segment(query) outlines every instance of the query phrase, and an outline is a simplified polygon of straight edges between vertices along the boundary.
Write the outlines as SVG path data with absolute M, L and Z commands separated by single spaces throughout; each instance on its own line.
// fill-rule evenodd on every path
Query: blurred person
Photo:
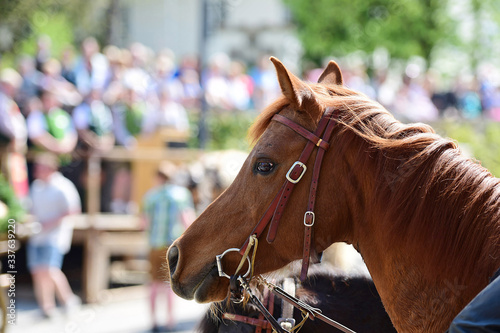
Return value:
M 111 106 L 119 102 L 119 100 L 122 96 L 125 89 L 125 85 L 129 82 L 134 80 L 127 79 L 129 71 L 132 65 L 132 57 L 129 50 L 125 49 L 111 50 L 106 49 L 111 66 L 108 75 L 108 82 L 102 96 L 103 101 L 107 104 Z
M 199 108 L 200 104 L 200 99 L 202 92 L 199 75 L 197 71 L 193 69 L 185 69 L 180 72 L 180 76 L 179 78 L 182 84 L 183 88 L 183 95 L 184 97 L 182 103 L 187 109 Z
M 108 88 L 113 81 L 121 80 L 124 71 L 126 67 L 124 62 L 122 60 L 122 50 L 114 45 L 109 45 L 103 48 L 103 52 L 109 64 L 105 87 Z
M 52 42 L 51 38 L 47 35 L 42 35 L 38 37 L 36 45 L 36 57 L 35 55 L 36 63 L 36 69 L 41 72 L 44 64 L 47 61 L 51 58 L 52 51 L 51 53 Z
M 159 55 L 155 62 L 155 70 L 153 78 L 152 87 L 156 94 L 160 94 L 162 90 L 168 89 L 169 93 L 170 99 L 178 102 L 182 102 L 184 98 L 184 89 L 182 83 L 176 74 L 177 74 L 177 69 L 174 63 L 172 58 L 165 55 Z
M 200 66 L 198 57 L 195 55 L 185 55 L 181 57 L 179 67 L 179 76 L 183 71 L 188 70 L 193 70 L 198 72 L 200 70 Z
M 230 61 L 229 57 L 225 53 L 220 53 L 213 56 L 209 63 L 209 66 L 203 78 L 205 91 L 205 98 L 209 106 L 213 108 L 225 110 L 232 110 L 233 105 L 229 97 L 230 93 L 229 88 L 229 83 L 227 75 L 229 67 Z
M 1 71 L 0 76 L 0 142 L 6 145 L 7 150 L 13 152 L 24 152 L 27 141 L 27 130 L 25 120 L 18 106 L 14 100 L 14 97 L 21 86 L 23 81 L 21 75 L 11 68 L 6 68 Z
M 489 118 L 495 121 L 500 122 L 500 86 L 496 86 L 490 98 L 489 105 L 489 109 L 487 110 L 487 114 Z
M 111 112 L 109 108 L 101 99 L 101 91 L 98 89 L 93 89 L 85 99 L 83 103 L 78 106 L 73 110 L 72 114 L 74 125 L 77 131 L 80 142 L 79 148 L 85 152 L 94 151 L 105 152 L 111 150 L 114 145 L 113 124 L 113 120 Z
M 245 73 L 245 66 L 242 62 L 238 61 L 233 61 L 230 65 L 228 80 L 229 86 L 229 97 L 234 108 L 238 110 L 246 110 L 250 108 L 251 104 L 251 97 L 253 93 L 254 86 L 253 81 L 250 76 Z
M 456 104 L 458 108 L 461 112 L 464 118 L 471 119 L 477 118 L 482 115 L 482 108 L 480 96 L 478 92 L 478 85 L 476 80 L 474 76 L 466 76 L 462 75 L 455 79 L 455 85 L 453 89 L 450 93 L 455 95 L 456 100 Z
M 131 150 L 135 148 L 137 144 L 137 138 L 150 130 L 154 130 L 155 119 L 154 118 L 156 114 L 153 107 L 142 96 L 142 85 L 134 86 L 134 81 L 130 80 L 123 89 L 119 98 L 115 104 L 111 108 L 113 116 L 113 129 L 116 144 Z M 115 164 L 111 198 L 111 204 L 110 208 L 113 213 L 133 213 L 135 209 L 134 203 L 130 201 L 132 189 L 132 182 L 130 168 L 130 163 L 123 162 Z
M 147 62 L 148 53 L 147 48 L 145 45 L 139 42 L 134 42 L 130 44 L 128 48 L 132 56 L 132 67 L 136 67 L 138 68 L 145 69 Z
M 351 69 L 347 69 L 343 72 L 343 76 L 345 85 L 352 89 L 363 93 L 372 99 L 376 99 L 376 94 L 375 89 L 371 86 L 368 75 L 366 71 L 366 67 L 362 64 L 356 64 Z
M 252 69 L 250 73 L 251 76 L 255 85 L 253 97 L 253 105 L 258 110 L 262 110 L 282 94 L 278 82 L 276 79 L 276 73 L 274 68 L 269 60 L 269 55 L 264 55 L 259 60 L 257 66 Z
M 403 83 L 396 95 L 394 102 L 393 109 L 394 114 L 401 120 L 413 122 L 424 121 L 432 121 L 438 119 L 439 113 L 436 107 L 431 100 L 429 92 L 420 84 L 417 81 L 406 74 L 403 74 Z
M 31 101 L 32 109 L 27 118 L 28 136 L 31 142 L 37 149 L 51 152 L 57 154 L 66 154 L 70 153 L 75 149 L 77 142 L 77 134 L 72 121 L 71 117 L 67 112 L 60 108 L 60 104 L 55 94 L 47 90 L 43 90 L 40 103 L 36 100 Z
M 75 51 L 73 46 L 69 45 L 64 48 L 61 57 L 61 76 L 73 85 L 76 86 L 76 78 L 74 70 L 75 64 Z
M 197 57 L 192 55 L 184 55 L 181 59 L 178 69 L 178 73 L 177 75 L 183 87 L 183 95 L 184 97 L 182 103 L 185 108 L 189 109 L 200 108 L 200 100 L 202 93 L 200 78 L 199 72 L 200 72 L 199 66 L 199 62 Z
M 400 86 L 400 75 L 396 75 L 392 72 L 386 69 L 376 69 L 373 81 L 374 89 L 377 97 L 376 100 L 385 107 L 392 111 L 395 98 L 398 90 Z
M 0 73 L 0 162 L 1 170 L 9 181 L 17 197 L 22 202 L 28 197 L 28 186 L 27 165 L 25 155 L 27 144 L 27 128 L 25 119 L 21 113 L 19 108 L 13 98 L 20 87 L 22 83 L 22 77 L 14 70 L 10 68 L 5 68 Z
M 129 148 L 133 148 L 136 144 L 136 138 L 144 132 L 144 125 L 147 117 L 151 117 L 151 107 L 142 97 L 141 91 L 138 87 L 128 84 L 122 90 L 120 96 L 116 102 L 112 107 L 114 132 L 117 144 Z
M 150 250 L 151 277 L 150 294 L 150 309 L 153 326 L 152 332 L 161 332 L 156 315 L 157 310 L 156 303 L 158 295 L 162 292 L 166 294 L 167 302 L 167 330 L 171 330 L 175 327 L 174 308 L 175 295 L 166 282 L 167 278 L 166 261 L 166 252 L 170 244 L 181 235 L 184 230 L 194 221 L 195 216 L 192 196 L 188 189 L 183 186 L 175 184 L 174 179 L 176 171 L 176 167 L 171 163 L 166 161 L 161 163 L 155 176 L 156 186 L 146 193 L 143 200 L 142 219 L 145 226 L 148 230 Z
M 84 212 L 88 208 L 84 205 L 87 201 L 88 187 L 88 158 L 95 153 L 104 154 L 113 149 L 115 140 L 113 132 L 113 120 L 111 111 L 101 98 L 102 92 L 98 89 L 92 89 L 89 95 L 85 98 L 84 102 L 75 108 L 72 113 L 72 117 L 78 136 L 78 141 L 74 156 L 78 156 L 71 165 L 71 170 L 67 168 L 61 171 L 72 171 L 68 176 L 76 185 L 84 204 L 83 205 Z M 101 184 L 101 199 L 100 201 L 103 205 L 101 211 L 109 211 L 108 205 L 111 191 L 111 178 L 109 174 L 113 162 L 102 160 L 100 163 L 101 170 L 100 174 Z
M 499 82 L 500 74 L 497 69 L 493 64 L 486 62 L 479 64 L 477 71 L 477 75 L 480 95 L 481 99 L 481 103 L 485 114 L 489 113 L 491 109 L 495 106 L 496 92 L 497 82 Z
M 92 88 L 103 89 L 105 88 L 107 81 L 109 69 L 108 70 L 109 65 L 105 56 L 99 52 L 99 45 L 96 39 L 92 37 L 88 37 L 81 43 L 81 56 L 78 60 L 74 69 L 76 86 L 82 96 L 87 96 Z
M 151 76 L 149 72 L 150 58 L 152 58 L 152 51 L 142 44 L 137 42 L 136 42 L 129 45 L 129 50 L 131 58 L 131 64 L 124 74 L 123 80 L 125 85 L 129 87 L 133 86 L 136 92 L 140 94 L 140 97 L 145 99 L 150 91 L 153 84 Z
M 81 209 L 78 193 L 74 185 L 58 171 L 58 158 L 54 155 L 46 152 L 36 156 L 34 163 L 34 172 L 35 180 L 31 187 L 32 213 L 38 224 L 39 232 L 30 237 L 27 246 L 27 264 L 32 277 L 36 300 L 45 318 L 51 317 L 54 313 L 56 307 L 55 296 L 69 313 L 81 304 L 80 298 L 74 294 L 65 275 L 61 270 L 64 256 L 69 250 L 71 246 L 73 227 L 71 221 L 67 217 L 80 213 Z
M 189 129 L 189 122 L 187 113 L 184 107 L 179 103 L 173 100 L 170 96 L 170 91 L 167 86 L 162 88 L 159 94 L 158 117 L 156 122 L 157 126 L 170 128 L 178 131 L 182 131 L 187 132 Z
M 40 83 L 42 90 L 52 91 L 56 96 L 60 103 L 64 104 L 62 105 L 74 106 L 78 105 L 82 100 L 81 96 L 73 84 L 66 80 L 61 74 L 62 69 L 61 64 L 58 60 L 52 58 L 47 60 L 43 66 L 43 76 Z
M 40 93 L 41 89 L 41 85 L 43 74 L 36 69 L 35 59 L 28 55 L 21 55 L 18 60 L 18 69 L 19 73 L 22 77 L 22 84 L 17 93 L 15 99 L 18 104 L 21 111 L 26 118 L 28 111 L 28 105 L 31 98 L 37 97 Z

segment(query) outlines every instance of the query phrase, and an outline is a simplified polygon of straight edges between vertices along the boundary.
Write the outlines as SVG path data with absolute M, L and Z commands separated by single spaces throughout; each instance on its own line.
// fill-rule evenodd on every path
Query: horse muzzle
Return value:
M 223 300 L 227 296 L 229 284 L 227 279 L 220 279 L 215 261 L 206 264 L 201 270 L 192 274 L 186 274 L 186 266 L 182 267 L 181 252 L 179 248 L 174 244 L 169 249 L 167 253 L 167 258 L 169 273 L 171 288 L 178 296 L 188 300 L 195 300 L 200 303 L 204 303 Z

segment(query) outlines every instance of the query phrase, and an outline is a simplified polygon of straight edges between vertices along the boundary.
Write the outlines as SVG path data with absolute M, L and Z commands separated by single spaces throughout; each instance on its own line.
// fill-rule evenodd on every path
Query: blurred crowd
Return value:
M 47 151 L 61 156 L 64 167 L 64 160 L 84 159 L 93 151 L 104 153 L 117 146 L 133 149 L 141 136 L 151 134 L 161 128 L 167 128 L 186 133 L 190 130 L 190 115 L 200 112 L 202 96 L 211 110 L 240 110 L 261 109 L 279 95 L 279 88 L 275 78 L 274 70 L 268 61 L 263 61 L 249 71 L 243 62 L 232 60 L 225 54 L 218 54 L 212 57 L 202 73 L 197 57 L 186 56 L 178 60 L 171 50 L 165 49 L 156 53 L 140 43 L 133 43 L 127 49 L 109 45 L 101 49 L 97 41 L 91 37 L 84 39 L 78 51 L 68 45 L 59 58 L 53 57 L 50 38 L 42 35 L 37 42 L 36 56 L 21 55 L 16 62 L 15 68 L 3 68 L 0 77 L 0 142 L 3 150 L 23 154 L 29 149 L 36 151 Z M 114 192 L 123 192 L 127 177 L 116 172 L 118 187 Z
M 21 145 L 28 139 L 27 143 L 58 153 L 71 152 L 80 141 L 91 148 L 102 150 L 109 149 L 114 144 L 133 148 L 137 135 L 154 132 L 158 127 L 168 126 L 181 131 L 189 130 L 188 113 L 199 111 L 203 83 L 205 99 L 211 109 L 230 110 L 260 109 L 276 97 L 279 91 L 273 70 L 265 60 L 248 73 L 244 62 L 233 61 L 225 54 L 215 54 L 201 76 L 198 58 L 187 56 L 177 60 L 173 52 L 167 49 L 155 53 L 141 43 L 133 43 L 127 48 L 119 48 L 110 44 L 101 50 L 95 38 L 87 38 L 82 42 L 80 52 L 76 52 L 72 47 L 66 47 L 59 60 L 51 56 L 51 39 L 45 36 L 38 39 L 36 57 L 24 55 L 19 57 L 16 69 L 5 69 L 2 73 L 2 99 L 10 102 L 10 107 L 2 107 L 0 118 L 2 134 L 15 139 Z M 56 138 L 56 142 L 42 136 L 44 126 Z M 64 128 L 55 129 L 60 122 L 55 118 L 66 121 Z M 20 114 L 16 114 L 11 109 L 19 106 Z M 15 125 L 10 124 L 14 118 Z
M 341 66 L 345 84 L 352 89 L 362 92 L 383 105 L 400 120 L 404 122 L 433 122 L 445 117 L 453 117 L 466 120 L 481 119 L 500 121 L 500 73 L 496 68 L 487 65 L 479 70 L 477 75 L 460 74 L 453 78 L 444 78 L 439 72 L 432 70 L 425 71 L 416 64 L 409 64 L 401 71 L 392 72 L 388 69 L 376 69 L 370 77 L 366 68 L 359 64 L 355 66 Z M 316 81 L 323 69 L 314 69 L 305 74 L 309 81 Z
M 10 107 L 2 107 L 1 122 L 1 133 L 11 138 L 15 137 L 19 146 L 28 139 L 28 143 L 59 153 L 67 153 L 74 149 L 79 139 L 92 148 L 106 150 L 114 144 L 133 147 L 136 137 L 142 133 L 152 132 L 159 126 L 167 126 L 182 131 L 190 129 L 187 112 L 199 110 L 201 93 L 199 64 L 197 58 L 187 56 L 176 62 L 175 55 L 169 50 L 163 50 L 155 54 L 141 43 L 135 43 L 124 49 L 109 45 L 101 51 L 96 39 L 88 38 L 83 41 L 79 55 L 70 47 L 65 49 L 60 59 L 51 57 L 50 40 L 47 36 L 38 40 L 36 57 L 23 55 L 17 61 L 17 70 L 7 69 L 2 72 L 2 100 L 9 101 Z M 213 57 L 203 77 L 206 101 L 211 109 L 244 110 L 262 107 L 277 95 L 272 69 L 263 70 L 255 69 L 253 78 L 247 75 L 245 65 L 238 61 L 231 61 L 224 53 Z M 54 119 L 66 119 L 67 123 L 55 137 L 61 142 L 52 142 L 41 136 L 45 121 L 41 118 Z M 9 109 L 19 106 L 20 116 Z M 52 133 L 54 124 L 49 121 L 47 129 Z M 22 125 L 21 114 L 27 126 Z
M 139 43 L 133 43 L 127 49 L 109 45 L 101 49 L 97 41 L 91 37 L 85 39 L 78 50 L 68 45 L 57 59 L 53 56 L 50 37 L 43 36 L 38 39 L 35 56 L 21 55 L 13 68 L 3 68 L 0 78 L 0 150 L 24 155 L 27 149 L 52 152 L 69 160 L 84 159 L 93 151 L 104 153 L 117 146 L 133 149 L 142 135 L 148 135 L 164 127 L 187 133 L 190 129 L 190 117 L 200 111 L 203 96 L 210 110 L 229 111 L 261 110 L 279 95 L 280 91 L 274 69 L 267 56 L 262 56 L 251 69 L 244 62 L 232 59 L 223 53 L 212 56 L 204 70 L 200 69 L 199 59 L 195 56 L 177 57 L 172 51 L 167 49 L 156 52 Z M 433 121 L 450 114 L 466 119 L 485 118 L 500 121 L 500 88 L 487 70 L 479 77 L 459 77 L 446 89 L 442 89 L 441 78 L 434 72 L 422 72 L 418 66 L 408 65 L 404 71 L 395 75 L 387 70 L 376 70 L 370 77 L 364 65 L 342 66 L 345 84 L 379 101 L 403 121 Z M 115 193 L 126 193 L 127 176 L 115 171 L 119 181 Z M 312 69 L 302 73 L 306 80 L 315 82 L 323 69 Z

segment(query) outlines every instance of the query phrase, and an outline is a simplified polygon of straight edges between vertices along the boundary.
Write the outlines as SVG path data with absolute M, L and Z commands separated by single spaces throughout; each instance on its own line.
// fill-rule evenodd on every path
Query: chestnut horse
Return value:
M 361 94 L 344 87 L 341 72 L 335 61 L 330 62 L 317 83 L 305 83 L 291 73 L 276 58 L 272 58 L 283 95 L 263 111 L 250 130 L 250 136 L 256 143 L 234 182 L 217 200 L 213 202 L 170 248 L 167 255 L 172 289 L 181 297 L 204 302 L 223 300 L 228 292 L 229 280 L 218 276 L 215 257 L 227 249 L 242 246 L 282 186 L 286 173 L 309 141 L 281 122 L 272 120 L 275 114 L 285 117 L 309 131 L 315 130 L 325 111 L 333 109 L 334 126 L 328 149 L 325 154 L 316 195 L 313 250 L 321 252 L 334 242 L 343 241 L 354 245 L 363 257 L 386 309 L 398 332 L 444 332 L 458 312 L 487 285 L 489 279 L 500 266 L 500 181 L 478 164 L 463 156 L 455 143 L 439 136 L 429 126 L 422 124 L 402 124 L 380 105 Z M 254 273 L 260 274 L 276 270 L 295 260 L 302 258 L 304 227 L 303 219 L 312 178 L 311 172 L 307 171 L 292 193 L 284 210 L 275 240 L 270 243 L 261 236 L 255 260 Z M 230 274 L 235 271 L 241 257 L 234 252 L 224 257 L 224 270 Z M 309 171 L 313 169 L 314 157 L 306 163 Z

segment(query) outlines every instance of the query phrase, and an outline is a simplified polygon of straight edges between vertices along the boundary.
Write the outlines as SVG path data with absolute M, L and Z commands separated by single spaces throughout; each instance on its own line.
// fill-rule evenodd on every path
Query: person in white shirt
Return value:
M 186 132 L 189 130 L 189 121 L 187 113 L 185 108 L 179 103 L 175 101 L 171 98 L 169 89 L 164 86 L 159 93 L 159 103 L 157 113 L 157 117 L 155 117 L 155 123 L 157 126 L 169 128 L 177 130 L 177 131 Z
M 45 317 L 50 317 L 56 309 L 55 296 L 57 295 L 61 303 L 69 310 L 81 302 L 78 296 L 74 294 L 65 275 L 61 270 L 64 255 L 68 252 L 71 246 L 73 227 L 67 216 L 81 213 L 81 204 L 79 195 L 73 183 L 58 172 L 58 161 L 55 155 L 48 153 L 41 153 L 36 157 L 34 167 L 35 180 L 31 187 L 31 193 L 32 207 L 31 212 L 39 224 L 39 232 L 35 234 L 29 239 L 27 249 L 27 264 L 32 277 L 36 299 Z

